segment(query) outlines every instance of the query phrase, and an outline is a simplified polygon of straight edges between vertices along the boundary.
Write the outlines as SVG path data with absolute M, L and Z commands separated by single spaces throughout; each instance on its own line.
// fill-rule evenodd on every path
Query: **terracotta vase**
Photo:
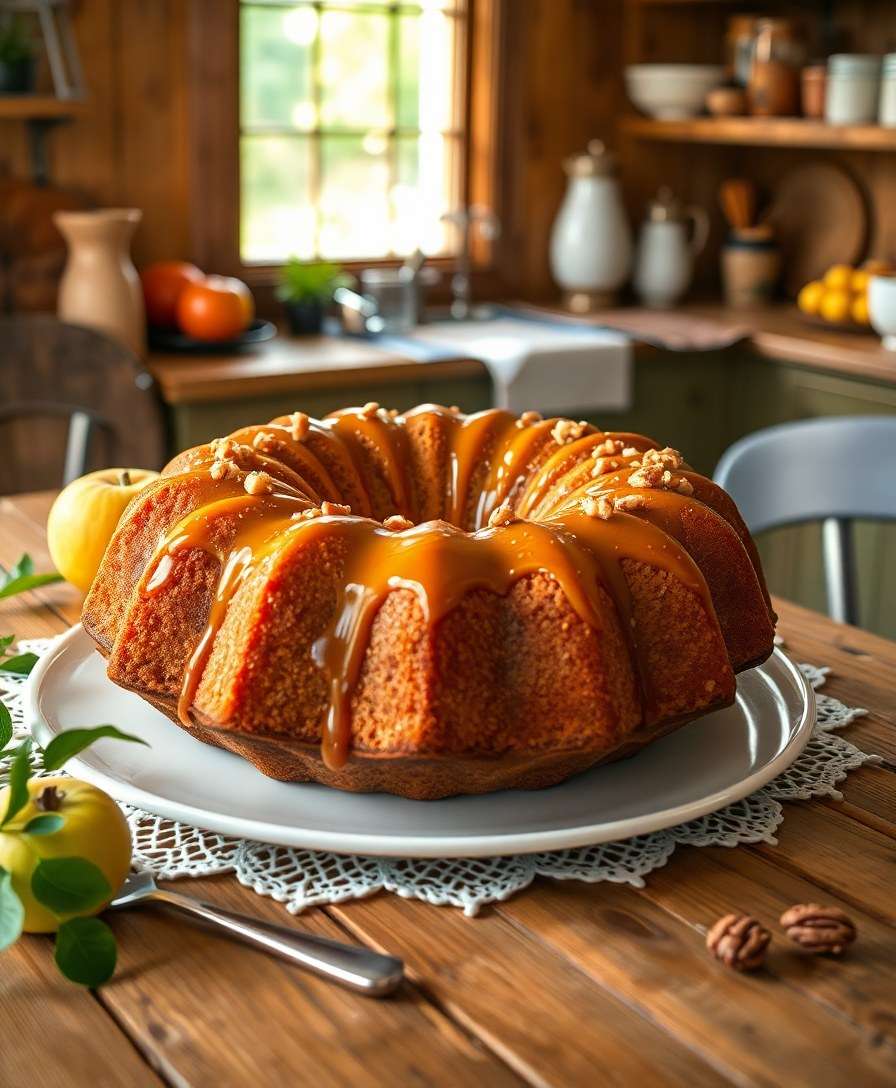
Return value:
M 139 278 L 130 256 L 130 240 L 143 214 L 139 209 L 102 209 L 93 211 L 68 211 L 55 213 L 54 220 L 68 245 L 68 260 L 59 286 L 58 316 L 65 321 L 98 329 L 127 346 L 139 357 L 144 357 L 146 348 L 145 312 Z

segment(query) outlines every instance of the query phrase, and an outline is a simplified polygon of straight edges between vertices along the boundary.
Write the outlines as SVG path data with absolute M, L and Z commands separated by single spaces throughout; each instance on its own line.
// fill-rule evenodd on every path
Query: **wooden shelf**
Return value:
M 48 95 L 0 95 L 0 121 L 31 120 L 62 120 L 76 117 L 85 110 L 86 104 L 82 101 L 67 100 Z
M 643 140 L 730 145 L 800 147 L 876 151 L 896 151 L 896 130 L 875 125 L 849 126 L 833 126 L 823 122 L 794 118 L 761 118 L 743 117 L 721 118 L 698 118 L 679 121 L 666 121 L 637 117 L 623 119 L 622 130 L 627 134 Z

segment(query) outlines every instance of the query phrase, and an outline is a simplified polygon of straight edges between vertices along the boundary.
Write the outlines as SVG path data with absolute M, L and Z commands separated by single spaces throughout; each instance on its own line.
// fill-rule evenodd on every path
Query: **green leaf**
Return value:
M 26 737 L 17 748 L 9 773 L 9 797 L 6 811 L 0 824 L 0 828 L 4 827 L 29 801 L 29 795 L 27 785 L 31 770 L 31 739 Z
M 109 723 L 91 728 L 80 728 L 68 730 L 57 735 L 47 746 L 44 751 L 44 768 L 48 771 L 58 770 L 69 759 L 78 754 L 94 742 L 103 738 L 110 738 L 143 744 L 148 743 L 138 737 L 127 734 Z
M 4 655 L 15 639 L 15 635 L 8 635 L 0 638 L 0 655 Z
M 59 573 L 46 573 L 44 574 L 36 574 L 8 579 L 0 588 L 0 599 L 12 596 L 19 593 L 64 580 Z
M 28 652 L 22 654 L 0 660 L 0 671 L 21 675 L 29 675 L 39 658 L 34 653 Z
M 0 951 L 4 950 L 16 941 L 21 934 L 24 922 L 24 907 L 12 886 L 12 881 L 10 873 L 0 867 Z
M 85 913 L 99 906 L 111 896 L 112 890 L 105 876 L 95 864 L 82 857 L 48 858 L 40 860 L 32 874 L 31 889 L 36 899 L 51 912 L 60 915 Z
M 114 936 L 108 925 L 96 918 L 75 918 L 61 924 L 57 934 L 55 948 L 55 961 L 63 976 L 76 983 L 93 988 L 106 982 L 114 974 L 117 958 L 117 949 Z
M 34 573 L 34 564 L 32 559 L 28 553 L 23 553 L 19 560 L 11 569 L 6 579 L 7 582 L 16 579 L 29 576 Z
M 23 829 L 23 833 L 31 835 L 41 836 L 51 834 L 57 831 L 64 825 L 65 821 L 63 817 L 57 813 L 46 813 L 34 817 L 27 823 Z
M 0 699 L 0 751 L 5 748 L 12 738 L 13 734 L 13 728 L 11 716 L 9 710 Z

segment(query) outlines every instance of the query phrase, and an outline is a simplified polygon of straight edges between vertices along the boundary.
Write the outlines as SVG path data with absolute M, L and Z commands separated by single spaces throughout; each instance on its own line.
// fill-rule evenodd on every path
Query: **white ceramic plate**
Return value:
M 740 676 L 736 705 L 691 723 L 643 750 L 637 756 L 581 774 L 556 787 L 538 791 L 510 791 L 421 803 L 382 794 L 354 795 L 311 784 L 284 784 L 267 778 L 238 757 L 195 740 L 138 697 L 117 687 L 106 678 L 105 663 L 79 625 L 68 632 L 32 671 L 28 708 L 38 741 L 43 744 L 67 728 L 109 722 L 148 741 L 150 747 L 104 739 L 67 765 L 67 771 L 108 791 L 114 798 L 154 813 L 226 835 L 298 847 L 368 855 L 428 857 L 472 857 L 553 850 L 627 838 L 681 823 L 718 809 L 752 793 L 785 769 L 805 746 L 816 718 L 813 693 L 795 666 L 778 650 L 764 665 Z

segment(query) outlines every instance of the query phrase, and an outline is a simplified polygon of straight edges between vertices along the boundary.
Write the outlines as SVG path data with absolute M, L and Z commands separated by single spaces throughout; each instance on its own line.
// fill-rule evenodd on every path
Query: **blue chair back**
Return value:
M 767 428 L 739 440 L 723 454 L 713 479 L 731 494 L 752 533 L 785 526 L 814 521 L 822 521 L 822 541 L 829 614 L 842 622 L 858 622 L 851 526 L 852 520 L 896 520 L 896 416 L 854 416 L 801 421 Z

